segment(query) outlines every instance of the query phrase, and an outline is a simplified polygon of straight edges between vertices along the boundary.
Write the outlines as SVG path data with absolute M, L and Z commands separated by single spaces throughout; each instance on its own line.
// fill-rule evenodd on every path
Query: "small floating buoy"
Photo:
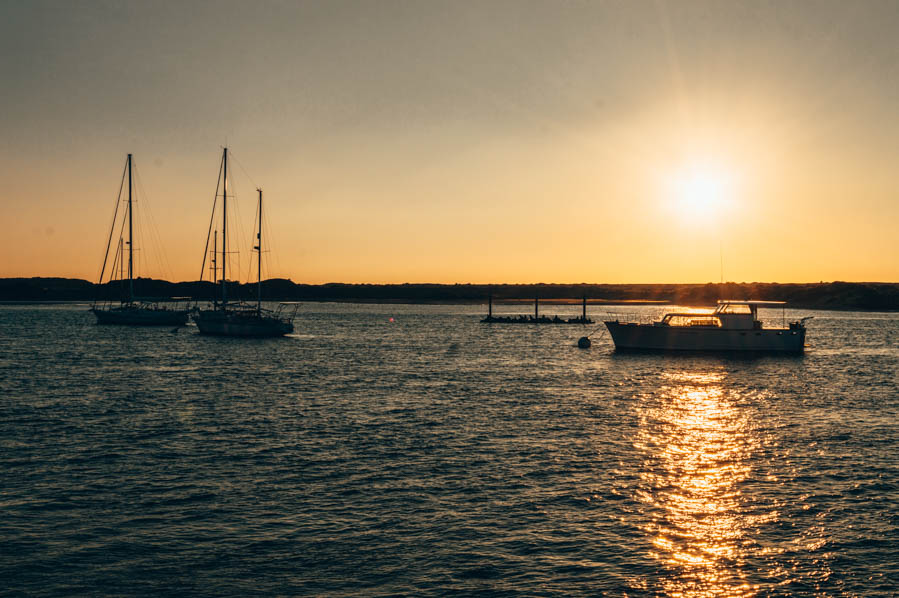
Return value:
M 584 336 L 579 339 L 577 344 L 579 348 L 585 349 L 591 347 L 591 342 L 589 338 L 590 337 Z

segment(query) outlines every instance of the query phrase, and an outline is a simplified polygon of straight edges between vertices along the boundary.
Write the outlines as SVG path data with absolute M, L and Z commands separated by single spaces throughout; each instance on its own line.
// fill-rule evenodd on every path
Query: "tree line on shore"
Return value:
M 490 295 L 496 303 L 505 300 L 581 300 L 611 302 L 665 301 L 683 305 L 713 305 L 719 298 L 787 301 L 790 306 L 798 308 L 891 311 L 899 311 L 899 283 L 851 282 L 801 283 L 611 284 L 361 284 L 331 283 L 317 285 L 299 284 L 281 278 L 262 281 L 263 299 L 274 301 L 317 301 L 387 303 L 484 303 Z M 121 282 L 115 281 L 100 285 L 79 279 L 53 278 L 0 278 L 0 302 L 120 300 L 126 292 Z M 202 301 L 211 300 L 220 293 L 220 288 L 210 282 L 173 282 L 142 278 L 135 280 L 135 291 L 138 296 L 157 299 L 186 298 Z M 229 281 L 228 298 L 256 299 L 257 283 L 243 284 Z

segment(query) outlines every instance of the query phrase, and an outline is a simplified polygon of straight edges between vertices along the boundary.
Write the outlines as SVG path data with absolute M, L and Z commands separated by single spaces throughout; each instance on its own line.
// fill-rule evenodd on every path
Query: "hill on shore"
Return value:
M 590 301 L 607 302 L 665 301 L 683 305 L 713 305 L 719 298 L 787 301 L 790 307 L 816 309 L 899 311 L 899 283 L 851 282 L 805 283 L 611 284 L 357 284 L 331 283 L 318 285 L 298 284 L 286 279 L 271 279 L 262 282 L 263 297 L 268 300 L 287 301 L 322 301 L 381 303 L 484 303 L 491 294 L 495 302 L 506 300 L 528 300 L 538 297 L 542 300 L 579 300 L 585 297 Z M 101 285 L 78 279 L 54 278 L 0 278 L 0 301 L 13 302 L 118 300 L 125 294 L 121 281 Z M 179 297 L 201 300 L 211 299 L 217 291 L 211 282 L 172 282 L 150 279 L 135 279 L 135 293 L 141 297 L 167 299 Z M 240 284 L 229 282 L 228 297 L 252 299 L 256 292 L 256 284 Z

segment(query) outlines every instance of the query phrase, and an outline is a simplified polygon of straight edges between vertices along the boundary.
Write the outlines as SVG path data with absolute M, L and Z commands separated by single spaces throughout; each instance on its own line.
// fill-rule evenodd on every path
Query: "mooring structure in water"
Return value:
M 480 321 L 484 323 L 492 323 L 537 324 L 592 324 L 593 320 L 589 319 L 587 315 L 587 298 L 585 294 L 582 299 L 582 315 L 577 317 L 562 318 L 557 315 L 553 316 L 540 315 L 540 302 L 539 295 L 535 295 L 534 300 L 534 315 L 521 314 L 512 316 L 495 316 L 493 313 L 493 296 L 492 293 L 488 296 L 488 315 Z M 513 300 L 517 303 L 521 303 L 521 300 Z

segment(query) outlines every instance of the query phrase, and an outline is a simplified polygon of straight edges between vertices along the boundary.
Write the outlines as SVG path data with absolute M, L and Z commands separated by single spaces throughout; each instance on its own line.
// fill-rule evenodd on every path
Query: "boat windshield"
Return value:
M 663 325 L 679 327 L 721 327 L 721 321 L 716 317 L 705 314 L 689 315 L 691 314 L 668 314 L 662 321 Z
M 751 314 L 752 311 L 749 305 L 743 304 L 726 304 L 719 308 L 719 313 L 732 314 Z

